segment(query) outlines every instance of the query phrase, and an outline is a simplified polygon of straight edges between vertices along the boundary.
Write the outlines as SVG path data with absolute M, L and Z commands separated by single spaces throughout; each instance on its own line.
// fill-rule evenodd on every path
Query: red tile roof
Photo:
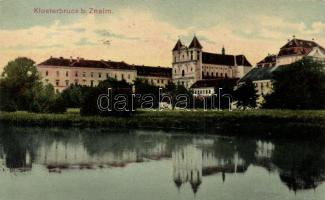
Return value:
M 315 42 L 313 41 L 304 40 L 300 39 L 296 39 L 294 38 L 288 42 L 283 46 L 280 49 L 278 56 L 297 55 L 306 55 L 310 53 L 314 47 L 319 47 L 325 54 L 325 49 L 321 46 Z
M 196 81 L 191 87 L 192 88 L 197 88 L 212 87 L 216 87 L 220 86 L 222 82 L 227 81 L 229 81 L 235 85 L 236 85 L 236 84 L 239 79 L 237 78 L 216 78 L 214 79 L 205 79 Z
M 99 68 L 118 69 L 122 69 L 135 70 L 135 68 L 131 65 L 126 64 L 128 63 L 122 62 L 109 61 L 99 60 L 86 60 L 81 58 L 79 59 L 67 59 L 62 57 L 58 58 L 52 58 L 52 57 L 37 65 L 40 66 L 57 66 L 74 67 L 78 67 L 95 68 Z

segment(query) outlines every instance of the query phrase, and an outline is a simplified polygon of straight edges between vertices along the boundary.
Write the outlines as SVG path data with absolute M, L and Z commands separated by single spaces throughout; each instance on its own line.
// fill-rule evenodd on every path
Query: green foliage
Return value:
M 5 67 L 1 77 L 0 84 L 0 98 L 1 102 L 0 106 L 0 110 L 5 111 L 11 111 L 21 110 L 33 112 L 64 112 L 67 107 L 63 104 L 59 94 L 55 94 L 54 87 L 50 84 L 43 86 L 41 79 L 36 67 L 34 66 L 35 62 L 28 58 L 21 57 L 9 62 Z
M 89 115 L 112 116 L 128 116 L 131 114 L 132 110 L 131 108 L 132 88 L 125 80 L 119 81 L 111 78 L 101 82 L 100 83 L 97 87 L 89 87 L 85 89 L 85 93 L 84 98 L 81 104 L 80 113 L 82 115 Z M 101 95 L 108 94 L 108 89 L 110 88 L 111 89 L 111 93 L 109 94 L 110 98 L 109 97 L 110 102 L 109 102 L 111 110 L 112 111 L 102 111 L 98 108 L 97 101 L 98 97 Z M 125 95 L 127 99 L 127 104 L 126 109 L 129 111 L 117 111 L 113 106 L 116 101 L 112 101 L 116 96 L 117 95 L 121 95 L 119 94 Z M 107 105 L 102 105 L 105 106 Z
M 84 97 L 84 95 L 87 89 L 87 87 L 78 85 L 70 85 L 69 87 L 62 91 L 61 95 L 64 101 L 66 106 L 69 107 L 74 108 L 78 108 L 80 107 Z
M 59 96 L 52 102 L 51 103 L 49 107 L 49 112 L 52 113 L 62 113 L 66 112 L 67 106 L 66 108 L 65 102 L 61 96 Z
M 193 106 L 193 96 L 192 92 L 186 89 L 183 85 L 179 84 L 175 85 L 174 83 L 170 83 L 166 86 L 165 91 L 166 95 L 170 96 L 172 101 L 172 108 L 174 109 L 176 105 L 177 101 L 180 101 L 177 98 L 178 95 L 186 95 L 188 100 L 187 104 L 187 108 L 192 108 Z M 184 99 L 182 98 L 181 100 L 183 101 Z
M 237 107 L 240 108 L 244 109 L 249 108 L 254 108 L 257 106 L 256 102 L 258 95 L 257 96 L 257 91 L 252 81 L 246 81 L 245 83 L 241 85 L 235 90 L 234 95 L 234 99 L 235 97 Z
M 154 85 L 150 84 L 147 82 L 141 79 L 136 79 L 134 82 L 134 86 L 136 90 L 135 92 L 136 94 L 140 94 L 141 96 L 146 95 L 153 95 L 153 100 L 154 104 L 153 108 L 157 108 L 159 104 L 159 87 L 158 87 Z M 137 105 L 135 106 L 140 107 L 141 105 L 141 99 L 137 99 Z M 147 105 L 150 106 L 152 105 Z M 145 104 L 144 106 L 146 106 Z
M 274 81 L 273 93 L 265 97 L 265 103 L 262 107 L 269 108 L 296 109 L 325 109 L 325 64 L 313 60 L 308 58 L 302 60 L 294 63 L 287 66 L 282 66 L 279 70 L 274 72 Z
M 4 68 L 1 78 L 0 86 L 1 90 L 1 96 L 0 94 L 1 102 L 5 103 L 2 105 L 16 105 L 17 109 L 22 110 L 29 110 L 30 103 L 34 101 L 38 96 L 38 92 L 42 88 L 42 84 L 40 78 L 40 76 L 35 66 L 35 62 L 28 58 L 23 57 L 19 57 L 14 60 L 9 62 Z

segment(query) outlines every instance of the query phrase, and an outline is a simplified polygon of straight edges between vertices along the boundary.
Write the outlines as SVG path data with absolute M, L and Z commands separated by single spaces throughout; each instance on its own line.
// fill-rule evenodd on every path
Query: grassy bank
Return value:
M 110 117 L 88 116 L 80 116 L 78 109 L 70 109 L 66 114 L 42 114 L 22 112 L 6 113 L 8 112 L 0 112 L 0 123 L 3 125 L 26 126 L 59 126 L 68 127 L 72 126 L 83 127 L 97 127 L 120 128 L 148 128 L 171 129 L 180 129 L 199 132 L 221 132 L 229 134 L 263 134 L 268 135 L 273 134 L 284 134 L 289 135 L 293 132 L 296 134 L 304 130 L 308 134 L 322 134 L 325 127 L 325 110 L 318 111 L 308 110 L 301 111 L 281 110 L 258 110 L 236 111 L 205 111 L 201 110 L 197 111 L 138 111 L 134 116 L 122 118 Z

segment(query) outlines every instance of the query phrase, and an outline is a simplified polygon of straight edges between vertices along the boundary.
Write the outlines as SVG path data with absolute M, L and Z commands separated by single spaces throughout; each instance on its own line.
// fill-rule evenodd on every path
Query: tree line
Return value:
M 97 103 L 97 99 L 100 94 L 107 93 L 107 88 L 112 88 L 114 92 L 113 97 L 118 94 L 124 94 L 127 98 L 131 98 L 132 93 L 143 95 L 148 94 L 152 94 L 152 102 L 147 102 L 153 109 L 159 106 L 159 96 L 161 91 L 165 95 L 169 96 L 171 100 L 170 105 L 172 109 L 179 106 L 175 104 L 178 93 L 188 96 L 188 108 L 205 108 L 210 109 L 219 105 L 222 108 L 228 108 L 230 104 L 226 101 L 219 102 L 213 100 L 211 96 L 205 98 L 194 96 L 191 90 L 187 90 L 184 86 L 170 83 L 160 91 L 158 86 L 152 85 L 141 79 L 136 79 L 132 85 L 123 80 L 119 81 L 111 78 L 101 82 L 95 87 L 76 85 L 71 85 L 60 93 L 55 92 L 54 87 L 50 84 L 43 84 L 41 80 L 41 76 L 38 71 L 33 60 L 23 57 L 19 57 L 9 63 L 5 66 L 0 79 L 0 111 L 15 111 L 20 110 L 32 112 L 53 113 L 64 113 L 68 107 L 80 108 L 81 115 L 130 115 L 133 111 L 121 113 L 114 110 L 109 113 L 98 110 Z M 261 106 L 262 108 L 281 109 L 325 109 L 325 70 L 324 63 L 318 62 L 311 59 L 304 59 L 273 72 L 273 92 L 263 97 L 265 100 Z M 237 87 L 233 82 L 225 80 L 221 81 L 215 91 L 219 88 L 223 88 L 223 94 L 230 94 L 238 109 L 256 108 L 258 105 L 256 101 L 258 97 L 256 88 L 251 80 L 249 80 Z M 143 99 L 135 99 L 136 108 L 147 106 L 143 103 Z

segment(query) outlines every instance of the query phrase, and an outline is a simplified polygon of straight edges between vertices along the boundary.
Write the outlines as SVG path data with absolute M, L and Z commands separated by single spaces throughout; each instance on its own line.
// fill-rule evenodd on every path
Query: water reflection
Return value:
M 123 168 L 132 163 L 148 162 L 158 160 L 171 160 L 172 168 L 171 178 L 178 190 L 185 184 L 189 183 L 194 194 L 199 190 L 205 177 L 213 176 L 219 173 L 223 182 L 227 182 L 227 176 L 231 174 L 242 174 L 246 172 L 249 166 L 261 166 L 271 173 L 279 174 L 280 179 L 289 189 L 294 191 L 315 188 L 325 180 L 325 159 L 324 138 L 313 142 L 301 141 L 290 142 L 286 141 L 217 137 L 219 136 L 194 136 L 179 134 L 169 134 L 161 132 L 135 131 L 112 131 L 106 130 L 52 129 L 30 128 L 2 128 L 2 133 L 0 137 L 0 163 L 2 170 L 17 174 L 30 172 L 35 164 L 45 166 L 50 173 L 60 173 L 64 170 L 80 170 L 106 168 Z

